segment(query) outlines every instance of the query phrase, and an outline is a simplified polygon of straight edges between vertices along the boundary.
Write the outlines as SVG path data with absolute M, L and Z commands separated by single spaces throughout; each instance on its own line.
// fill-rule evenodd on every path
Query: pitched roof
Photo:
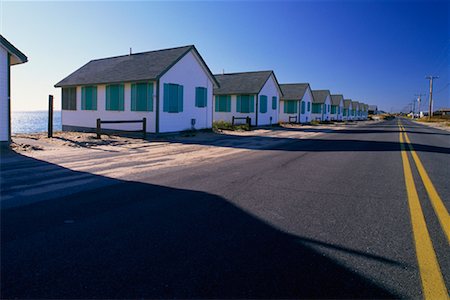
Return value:
M 338 107 L 343 100 L 344 100 L 343 95 L 331 95 L 331 104 L 333 105 L 337 105 Z
M 281 93 L 278 83 L 273 71 L 256 71 L 254 72 L 246 72 L 236 73 L 220 74 L 214 75 L 220 86 L 220 87 L 214 89 L 214 94 L 217 95 L 246 94 L 258 94 L 261 90 L 271 75 L 273 75 L 278 88 Z
M 378 110 L 377 105 L 369 105 L 368 108 L 368 110 L 375 111 L 377 111 Z
M 0 45 L 4 47 L 6 51 L 12 55 L 11 64 L 12 65 L 14 65 L 24 63 L 28 61 L 28 60 L 27 56 L 18 49 L 7 40 L 1 34 L 0 37 Z
M 114 57 L 92 60 L 59 82 L 54 87 L 59 87 L 92 84 L 100 84 L 126 82 L 158 79 L 190 51 L 194 51 L 213 81 L 217 84 L 216 80 L 196 49 L 193 45 L 133 54 Z
M 352 99 L 344 99 L 344 108 L 348 109 L 349 107 L 350 109 L 350 105 L 352 101 L 350 100 Z
M 293 83 L 289 84 L 280 84 L 280 88 L 284 96 L 280 98 L 283 100 L 291 100 L 302 99 L 306 91 L 309 87 L 309 83 Z
M 357 101 L 352 101 L 352 109 L 358 109 L 359 111 L 359 102 Z
M 313 97 L 313 103 L 318 103 L 322 104 L 325 103 L 327 96 L 330 96 L 330 91 L 328 90 L 314 90 L 312 91 Z

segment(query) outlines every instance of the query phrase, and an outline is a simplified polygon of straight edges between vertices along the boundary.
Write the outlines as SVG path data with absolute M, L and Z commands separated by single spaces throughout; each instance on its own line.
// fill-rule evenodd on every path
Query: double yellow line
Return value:
M 425 299 L 449 299 L 449 295 L 446 287 L 432 243 L 420 202 L 405 145 L 405 141 L 413 159 L 427 192 L 435 212 L 443 229 L 447 238 L 447 243 L 450 243 L 450 216 L 420 160 L 411 143 L 403 125 L 402 126 L 400 120 L 398 124 L 400 131 L 399 136 L 405 181 L 411 218 L 412 227 L 420 275 L 421 277 L 423 291 Z

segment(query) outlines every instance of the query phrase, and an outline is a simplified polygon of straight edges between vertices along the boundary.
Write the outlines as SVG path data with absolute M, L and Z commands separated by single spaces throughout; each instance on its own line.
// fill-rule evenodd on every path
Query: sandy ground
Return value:
M 17 152 L 30 157 L 56 164 L 69 169 L 115 178 L 125 178 L 129 179 L 149 171 L 167 168 L 208 163 L 238 153 L 270 148 L 293 139 L 305 139 L 325 133 L 374 122 L 373 121 L 355 123 L 313 126 L 291 125 L 287 124 L 281 127 L 269 128 L 260 128 L 249 131 L 198 132 L 193 136 L 185 136 L 181 135 L 146 139 L 127 137 L 112 135 L 103 135 L 101 140 L 96 139 L 95 134 L 74 132 L 56 132 L 53 138 L 47 138 L 46 134 L 22 134 L 14 135 L 12 148 Z
M 449 131 L 450 133 L 450 119 L 449 121 L 435 122 L 422 122 L 414 120 L 416 122 L 420 124 L 422 124 L 430 127 L 437 128 L 442 130 Z

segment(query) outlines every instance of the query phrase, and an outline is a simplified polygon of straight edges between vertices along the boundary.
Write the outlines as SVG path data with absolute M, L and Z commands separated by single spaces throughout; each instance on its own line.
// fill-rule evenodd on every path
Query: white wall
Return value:
M 213 105 L 213 83 L 207 73 L 203 68 L 196 56 L 191 52 L 187 54 L 174 66 L 165 74 L 161 77 L 160 82 L 160 133 L 173 132 L 191 129 L 191 119 L 196 119 L 195 129 L 199 129 L 212 128 L 212 123 L 213 117 L 212 113 Z M 164 83 L 173 83 L 183 85 L 183 112 L 175 113 L 163 112 L 164 87 Z M 203 108 L 195 107 L 195 91 L 196 87 L 203 87 L 207 88 L 207 106 Z
M 9 84 L 8 81 L 8 52 L 4 48 L 0 46 L 0 141 L 7 142 L 9 138 L 8 136 L 9 130 L 9 122 L 8 89 Z
M 255 97 L 254 106 L 253 105 L 254 112 L 252 113 L 242 113 L 236 112 L 237 102 L 237 95 L 231 95 L 231 111 L 229 112 L 216 112 L 215 109 L 215 101 L 213 101 L 213 120 L 215 121 L 219 121 L 232 122 L 232 117 L 247 117 L 247 116 L 251 118 L 251 125 L 254 126 L 256 125 L 256 95 L 252 95 Z M 236 124 L 241 124 L 245 123 L 245 120 L 238 120 L 237 119 Z
M 312 103 L 313 99 L 312 93 L 309 87 L 306 90 L 302 100 L 303 101 L 305 102 L 305 114 L 301 114 L 300 122 L 303 123 L 310 122 L 311 120 Z M 310 109 L 308 112 L 308 103 L 310 103 Z M 300 105 L 300 113 L 301 111 L 301 103 Z
M 258 96 L 258 102 L 259 100 L 259 96 L 263 95 L 267 96 L 267 113 L 259 113 L 260 110 L 258 106 L 258 124 L 259 126 L 263 125 L 267 125 L 274 124 L 278 123 L 278 118 L 280 106 L 279 102 L 280 97 L 275 79 L 273 75 L 271 75 L 261 90 Z M 272 97 L 277 97 L 277 106 L 275 110 L 272 109 Z M 269 119 L 272 118 L 272 121 Z
M 77 87 L 77 111 L 62 110 L 62 125 L 66 125 L 91 128 L 96 128 L 96 119 L 100 118 L 103 120 L 139 120 L 146 116 L 147 120 L 147 132 L 155 132 L 155 117 L 156 95 L 156 85 L 154 82 L 153 112 L 139 112 L 131 111 L 131 83 L 124 83 L 124 111 L 106 111 L 106 85 L 97 85 L 97 111 L 81 110 L 81 87 Z M 102 124 L 102 128 L 120 130 L 138 130 L 142 129 L 142 123 L 125 123 L 123 124 Z

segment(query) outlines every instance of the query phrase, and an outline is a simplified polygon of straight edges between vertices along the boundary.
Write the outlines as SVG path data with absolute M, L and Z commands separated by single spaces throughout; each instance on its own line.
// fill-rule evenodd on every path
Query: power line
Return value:
M 449 85 L 450 87 L 450 83 L 448 83 L 438 91 L 434 93 L 437 94 L 439 94 L 440 93 L 448 88 Z

